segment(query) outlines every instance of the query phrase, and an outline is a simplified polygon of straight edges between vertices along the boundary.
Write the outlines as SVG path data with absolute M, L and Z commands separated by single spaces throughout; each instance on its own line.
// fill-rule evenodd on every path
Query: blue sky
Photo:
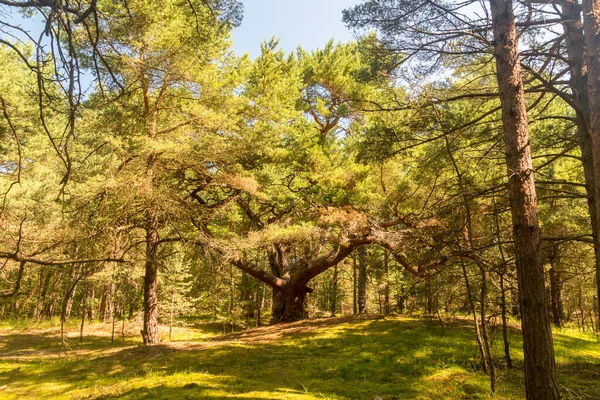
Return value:
M 248 53 L 255 58 L 260 52 L 260 43 L 273 37 L 279 39 L 280 47 L 287 52 L 294 51 L 299 45 L 308 50 L 324 46 L 326 42 L 332 39 L 343 42 L 353 39 L 352 35 L 342 22 L 342 10 L 360 3 L 362 0 L 241 0 L 244 5 L 244 12 L 242 24 L 232 32 L 233 48 L 237 55 Z M 15 14 L 11 14 L 15 17 L 14 22 L 23 26 L 37 36 L 43 27 L 38 21 L 23 18 Z M 10 8 L 3 10 L 11 12 Z
M 280 39 L 280 47 L 287 52 L 295 50 L 299 45 L 308 50 L 322 47 L 330 39 L 343 42 L 352 39 L 352 35 L 341 21 L 343 9 L 353 6 L 361 2 L 361 0 L 242 0 L 244 7 L 244 16 L 242 24 L 232 32 L 233 47 L 238 56 L 248 52 L 252 57 L 258 56 L 260 49 L 260 44 L 266 39 L 273 37 Z

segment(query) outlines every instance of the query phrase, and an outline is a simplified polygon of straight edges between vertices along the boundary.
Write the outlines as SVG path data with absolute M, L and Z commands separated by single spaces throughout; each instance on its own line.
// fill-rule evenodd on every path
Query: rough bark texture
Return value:
M 290 322 L 306 318 L 308 315 L 305 309 L 306 295 L 311 289 L 304 287 L 300 287 L 292 285 L 286 285 L 283 290 L 273 289 L 273 297 L 272 318 L 274 322 Z
M 600 300 L 600 247 L 596 206 L 594 162 L 594 151 L 591 132 L 590 102 L 588 90 L 588 73 L 585 60 L 585 39 L 581 15 L 581 8 L 576 0 L 562 0 L 561 5 L 564 22 L 562 23 L 566 39 L 566 45 L 571 77 L 570 83 L 573 100 L 578 108 L 577 115 L 578 137 L 582 155 L 581 156 L 584 173 L 588 206 L 591 222 L 595 256 L 596 281 L 597 296 Z M 600 321 L 600 310 L 598 317 Z
M 552 337 L 545 292 L 544 273 L 541 257 L 540 236 L 537 209 L 537 202 L 531 157 L 528 128 L 528 122 L 520 64 L 512 0 L 490 0 L 491 7 L 498 81 L 499 87 L 508 172 L 509 194 L 512 214 L 520 304 L 521 308 L 525 369 L 526 398 L 550 400 L 559 398 Z
M 588 93 L 590 116 L 589 129 L 592 143 L 593 153 L 594 197 L 595 210 L 600 210 L 600 0 L 583 0 L 584 29 L 585 35 L 585 46 L 587 53 Z M 597 300 L 598 302 L 598 318 L 600 321 L 600 266 L 597 261 L 596 268 L 596 282 L 598 290 Z M 600 227 L 600 213 L 595 212 L 595 227 Z M 596 235 L 595 240 L 595 246 L 600 252 L 600 235 Z

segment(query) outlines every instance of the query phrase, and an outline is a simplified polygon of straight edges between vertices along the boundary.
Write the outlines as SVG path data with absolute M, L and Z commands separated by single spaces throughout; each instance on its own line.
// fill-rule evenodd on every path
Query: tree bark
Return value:
M 587 56 L 587 73 L 588 95 L 590 115 L 589 127 L 593 151 L 593 156 L 594 194 L 593 199 L 596 211 L 600 211 L 600 0 L 583 0 L 584 30 L 585 47 Z M 596 267 L 596 275 L 598 318 L 600 321 L 600 265 L 597 260 Z M 595 212 L 595 227 L 600 229 L 600 212 Z M 600 252 L 600 233 L 595 236 L 595 248 Z
M 307 318 L 308 314 L 305 307 L 306 298 L 306 294 L 312 292 L 311 288 L 289 284 L 280 289 L 273 289 L 273 295 L 272 318 L 274 322 L 290 322 Z
M 570 72 L 570 83 L 573 100 L 578 108 L 576 112 L 579 142 L 581 151 L 581 158 L 584 171 L 585 184 L 589 214 L 591 221 L 592 233 L 594 245 L 596 276 L 596 292 L 600 299 L 600 235 L 598 231 L 596 196 L 595 192 L 594 151 L 592 136 L 592 124 L 590 112 L 590 101 L 588 87 L 588 71 L 585 60 L 585 48 L 586 44 L 581 15 L 581 8 L 577 1 L 569 0 L 561 0 L 561 6 L 563 17 L 562 24 L 566 39 L 566 46 Z M 600 311 L 597 316 L 600 318 Z
M 158 272 L 158 268 L 157 251 L 159 238 L 158 233 L 158 217 L 155 211 L 147 210 L 146 244 L 146 255 L 144 285 L 144 304 L 143 327 L 142 334 L 144 345 L 147 345 L 159 343 L 158 326 L 158 300 L 157 296 Z
M 528 122 L 520 64 L 518 46 L 512 0 L 490 0 L 495 47 L 495 52 L 507 162 L 509 195 L 512 214 L 520 304 L 521 308 L 525 369 L 525 386 L 527 399 L 539 399 L 550 400 L 559 398 L 552 336 L 545 293 L 544 272 L 541 257 L 540 236 L 534 180 L 528 129 Z

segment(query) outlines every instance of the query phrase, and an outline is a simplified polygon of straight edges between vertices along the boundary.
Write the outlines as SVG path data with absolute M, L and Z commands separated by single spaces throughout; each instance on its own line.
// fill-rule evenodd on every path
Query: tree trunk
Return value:
M 353 311 L 353 315 L 357 315 L 358 314 L 358 310 L 357 289 L 357 270 L 356 255 L 354 254 L 352 255 L 353 263 Z
M 512 214 L 520 304 L 521 308 L 525 369 L 526 398 L 550 400 L 559 398 L 552 336 L 545 293 L 544 272 L 541 258 L 539 225 L 537 211 L 537 202 L 531 157 L 527 115 L 520 64 L 512 0 L 490 0 L 491 8 L 498 82 L 502 109 L 502 117 L 507 160 L 509 196 Z
M 50 271 L 44 271 L 44 269 L 41 269 L 40 272 L 37 303 L 36 304 L 36 320 L 40 320 L 43 314 L 43 308 L 48 286 L 50 281 L 51 275 Z
M 367 297 L 366 288 L 367 290 L 367 267 L 366 252 L 364 247 L 360 247 L 358 250 L 358 280 L 357 284 L 358 286 L 357 290 L 358 296 L 358 313 L 362 314 L 366 313 Z
M 338 267 L 336 264 L 334 267 L 333 275 L 333 279 L 331 291 L 331 297 L 330 306 L 331 316 L 334 317 L 336 316 L 337 297 L 338 287 Z
M 507 320 L 506 295 L 506 290 L 504 285 L 505 279 L 505 275 L 504 270 L 500 275 L 501 315 L 502 323 L 503 343 L 505 360 L 508 368 L 512 368 L 512 361 L 510 353 L 510 349 L 509 334 Z
M 67 321 L 70 317 L 74 299 L 76 291 L 76 283 L 72 290 L 67 290 L 65 295 L 66 297 L 66 307 L 64 313 L 64 317 Z M 71 279 L 69 280 L 74 281 L 76 278 L 77 272 L 77 268 L 73 267 L 71 271 L 70 277 Z
M 112 285 L 113 284 L 109 283 L 104 285 L 104 287 L 101 298 L 99 313 L 99 321 L 104 322 L 108 321 L 112 312 L 112 295 L 111 291 L 112 289 Z
M 256 308 L 254 300 L 253 301 L 254 285 L 250 278 L 248 274 L 242 271 L 242 278 L 240 288 L 240 296 L 244 309 L 244 315 L 247 320 L 255 318 L 255 308 Z
M 391 311 L 390 302 L 390 293 L 389 270 L 389 254 L 387 250 L 384 250 L 384 277 L 383 275 L 384 283 L 384 303 L 383 308 L 384 314 L 388 315 Z
M 280 289 L 273 289 L 272 322 L 290 322 L 306 318 L 308 315 L 305 309 L 306 294 L 313 291 L 307 287 L 298 287 L 289 283 Z
M 262 282 L 257 288 L 254 297 L 256 310 L 255 315 L 256 320 L 255 323 L 256 323 L 256 327 L 260 327 L 261 323 L 261 306 L 263 301 L 263 297 L 264 289 Z
M 488 276 L 487 272 L 482 264 L 477 265 L 479 266 L 481 279 L 480 300 L 480 312 L 481 332 L 484 345 L 486 350 L 487 360 L 489 367 L 492 394 L 496 389 L 496 375 L 495 362 L 491 342 L 488 331 L 487 324 L 487 312 L 486 314 L 487 306 L 487 284 Z
M 93 319 L 94 306 L 95 298 L 95 288 L 92 286 L 89 298 L 89 302 L 87 308 L 88 325 Z
M 83 330 L 86 316 L 86 312 L 87 304 L 86 305 L 87 290 L 83 290 L 85 291 L 82 291 L 81 312 L 82 320 L 81 318 L 80 333 L 80 342 L 84 341 L 83 340 Z
M 591 129 L 590 102 L 588 88 L 588 72 L 585 61 L 585 39 L 581 17 L 581 10 L 579 4 L 571 0 L 562 0 L 561 5 L 563 16 L 562 24 L 566 39 L 566 46 L 570 70 L 570 83 L 572 97 L 578 107 L 577 114 L 578 137 L 581 150 L 581 156 L 584 173 L 587 201 L 591 222 L 595 256 L 596 280 L 596 292 L 600 298 L 600 245 L 597 218 L 597 210 L 595 189 L 594 152 Z
M 600 211 L 600 0 L 583 0 L 584 32 L 585 48 L 587 52 L 587 73 L 588 95 L 590 115 L 589 129 L 592 143 L 593 155 L 594 194 L 593 198 L 596 211 Z M 597 260 L 596 269 L 597 302 L 599 317 L 600 320 L 600 265 Z M 595 212 L 595 227 L 600 229 L 600 212 Z M 600 252 L 600 233 L 594 238 L 596 250 Z
M 144 285 L 144 308 L 142 336 L 144 345 L 147 345 L 159 343 L 158 324 L 158 300 L 157 296 L 158 270 L 157 250 L 158 246 L 158 216 L 154 210 L 147 210 L 146 244 L 146 255 Z
M 551 267 L 549 271 L 551 302 L 551 307 L 553 322 L 556 327 L 562 327 L 563 323 L 562 287 L 562 280 L 560 272 L 556 267 L 557 261 L 557 250 L 558 246 L 555 246 L 550 260 Z
M 484 346 L 480 328 L 483 324 L 481 325 L 479 324 L 475 302 L 473 301 L 470 283 L 465 265 L 463 260 L 461 258 L 461 264 L 463 275 L 465 281 L 465 285 L 467 297 L 473 316 L 475 331 L 476 341 L 480 352 L 481 358 L 481 363 L 482 369 L 487 375 L 488 371 L 488 358 L 486 353 L 486 349 Z
M 56 272 L 56 270 L 53 274 L 52 284 L 50 287 L 50 292 L 49 292 L 47 305 L 45 309 L 45 314 L 48 318 L 52 318 L 54 316 L 55 306 L 57 300 L 58 294 L 57 286 L 58 288 L 58 283 L 61 279 L 63 274 L 62 272 Z

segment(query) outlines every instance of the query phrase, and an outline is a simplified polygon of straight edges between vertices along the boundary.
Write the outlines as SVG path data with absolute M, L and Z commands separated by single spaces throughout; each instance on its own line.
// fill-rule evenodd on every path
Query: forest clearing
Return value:
M 600 0 L 168 0 L 0 0 L 0 398 L 256 398 L 388 400 L 406 398 L 559 400 L 600 399 Z
M 445 321 L 443 330 L 439 321 L 401 317 L 339 317 L 265 326 L 227 335 L 222 334 L 223 324 L 188 321 L 189 328 L 177 328 L 169 343 L 167 327 L 162 327 L 162 345 L 140 348 L 141 340 L 135 332 L 130 332 L 123 343 L 119 333 L 112 345 L 110 324 L 94 324 L 84 329 L 88 331 L 80 344 L 78 326 L 72 326 L 69 335 L 69 348 L 60 354 L 60 332 L 58 326 L 32 329 L 21 326 L 0 328 L 0 350 L 4 355 L 0 363 L 0 386 L 6 385 L 2 399 L 104 399 L 111 398 L 134 399 L 343 399 L 372 399 L 379 395 L 382 399 L 489 399 L 488 378 L 478 370 L 477 354 L 472 344 L 472 325 L 461 319 Z M 556 332 L 554 338 L 561 391 L 567 399 L 595 399 L 600 391 L 600 347 L 595 337 L 564 328 Z M 499 372 L 496 399 L 525 399 L 522 369 L 507 370 L 504 366 Z M 510 336 L 515 348 L 520 348 L 520 333 L 515 329 Z M 515 366 L 522 366 L 522 352 L 514 351 Z

